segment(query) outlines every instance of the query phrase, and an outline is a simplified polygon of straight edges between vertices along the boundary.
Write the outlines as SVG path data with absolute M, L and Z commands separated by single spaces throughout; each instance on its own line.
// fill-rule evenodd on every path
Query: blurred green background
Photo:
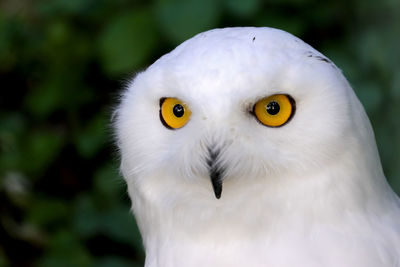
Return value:
M 124 82 L 184 40 L 202 31 L 216 27 L 239 26 L 269 26 L 284 29 L 300 37 L 330 58 L 343 70 L 367 110 L 374 128 L 385 172 L 393 188 L 400 192 L 400 34 L 400 0 L 340 0 L 328 1 L 306 0 L 156 0 L 152 1 L 102 0 L 2 0 L 0 4 L 0 200 L 0 266 L 142 266 L 144 258 L 140 238 L 133 218 L 128 211 L 130 205 L 125 186 L 118 172 L 118 156 L 112 140 L 110 117 Z

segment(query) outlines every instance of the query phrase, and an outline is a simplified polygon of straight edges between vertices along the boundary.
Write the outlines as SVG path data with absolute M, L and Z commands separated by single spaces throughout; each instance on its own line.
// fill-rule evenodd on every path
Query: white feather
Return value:
M 121 169 L 127 183 L 132 205 L 143 239 L 146 252 L 146 266 L 260 266 L 291 267 L 295 266 L 354 267 L 400 266 L 400 202 L 388 185 L 384 176 L 370 123 L 361 104 L 339 69 L 321 54 L 297 38 L 285 32 L 269 28 L 228 28 L 213 30 L 197 35 L 157 61 L 130 83 L 117 110 L 115 127 L 122 157 Z M 280 128 L 270 128 L 262 125 L 248 112 L 258 99 L 277 93 L 290 94 L 296 100 L 296 113 L 290 122 Z M 186 103 L 192 111 L 190 121 L 181 129 L 171 130 L 164 127 L 159 118 L 159 100 L 164 97 L 177 97 Z M 226 168 L 221 199 L 215 199 L 208 173 L 207 160 L 209 146 L 221 150 L 219 161 Z

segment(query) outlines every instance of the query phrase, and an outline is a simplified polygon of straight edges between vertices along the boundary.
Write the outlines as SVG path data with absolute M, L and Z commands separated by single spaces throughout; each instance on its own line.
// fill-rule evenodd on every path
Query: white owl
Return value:
M 123 95 L 116 113 L 115 129 L 121 154 L 121 169 L 128 186 L 134 212 L 142 235 L 146 253 L 146 267 L 230 266 L 307 267 L 385 267 L 400 266 L 400 202 L 384 177 L 371 126 L 363 107 L 339 69 L 327 58 L 299 39 L 283 31 L 269 28 L 228 28 L 212 30 L 195 36 L 161 58 L 131 81 Z

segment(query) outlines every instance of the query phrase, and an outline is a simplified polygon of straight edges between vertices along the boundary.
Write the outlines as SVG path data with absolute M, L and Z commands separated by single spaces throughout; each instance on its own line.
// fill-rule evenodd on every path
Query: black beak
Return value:
M 222 179 L 223 170 L 218 164 L 216 160 L 217 160 L 219 154 L 218 150 L 209 149 L 209 158 L 207 159 L 207 163 L 209 167 L 209 173 L 211 181 L 215 196 L 218 199 L 220 199 L 222 191 Z

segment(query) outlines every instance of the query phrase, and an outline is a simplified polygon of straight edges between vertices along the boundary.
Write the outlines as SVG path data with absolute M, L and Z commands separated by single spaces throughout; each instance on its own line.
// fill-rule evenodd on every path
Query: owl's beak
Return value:
M 215 150 L 208 148 L 209 154 L 209 158 L 207 159 L 207 163 L 209 167 L 209 172 L 210 178 L 214 192 L 216 199 L 220 199 L 222 191 L 222 179 L 223 170 L 221 166 L 217 163 L 217 159 L 219 154 L 219 150 Z

